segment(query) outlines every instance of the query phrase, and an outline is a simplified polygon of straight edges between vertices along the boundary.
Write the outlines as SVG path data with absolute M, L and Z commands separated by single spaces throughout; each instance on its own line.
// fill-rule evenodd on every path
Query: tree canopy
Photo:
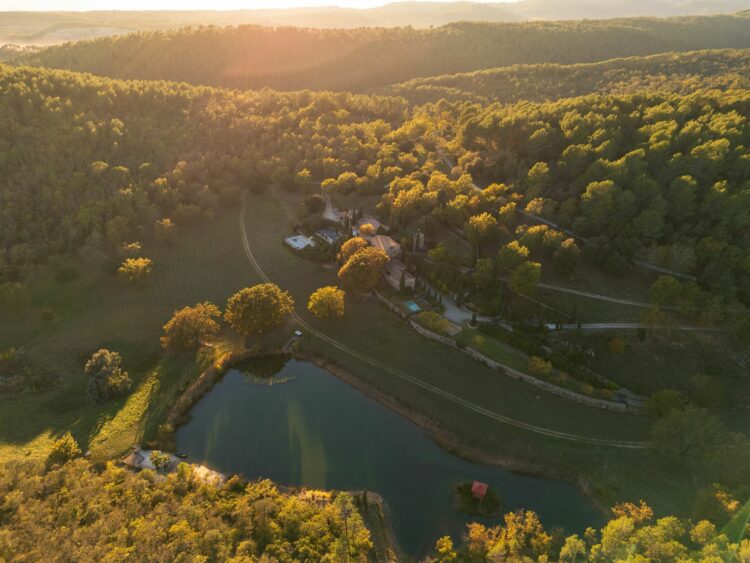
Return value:
M 280 325 L 294 310 L 294 301 L 288 292 L 283 291 L 276 285 L 272 283 L 266 283 L 242 289 L 228 300 L 224 318 L 234 330 L 240 334 L 248 336 L 261 334 Z

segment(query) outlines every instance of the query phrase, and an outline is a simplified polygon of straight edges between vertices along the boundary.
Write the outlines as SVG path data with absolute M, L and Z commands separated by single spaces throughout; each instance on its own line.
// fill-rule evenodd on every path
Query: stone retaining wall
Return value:
M 433 332 L 425 328 L 412 319 L 408 322 L 412 328 L 422 335 L 433 340 L 437 341 L 454 348 L 457 348 L 457 344 L 453 339 Z
M 458 349 L 474 359 L 514 379 L 519 380 L 572 401 L 588 406 L 616 412 L 629 412 L 628 406 L 623 403 L 605 400 L 580 394 L 526 374 L 504 365 L 484 355 L 472 347 L 459 348 L 454 340 L 433 332 L 411 320 L 409 324 L 420 334 L 426 337 Z
M 401 319 L 405 320 L 410 316 L 407 314 L 384 296 L 377 290 L 372 290 L 378 300 L 386 306 L 390 310 L 401 318 Z

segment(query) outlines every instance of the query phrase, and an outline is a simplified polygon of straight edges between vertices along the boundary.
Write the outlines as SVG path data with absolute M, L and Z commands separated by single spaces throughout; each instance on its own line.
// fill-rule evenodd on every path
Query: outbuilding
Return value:
M 485 483 L 477 481 L 473 481 L 471 491 L 472 496 L 480 501 L 484 500 L 485 497 L 488 491 L 488 485 Z

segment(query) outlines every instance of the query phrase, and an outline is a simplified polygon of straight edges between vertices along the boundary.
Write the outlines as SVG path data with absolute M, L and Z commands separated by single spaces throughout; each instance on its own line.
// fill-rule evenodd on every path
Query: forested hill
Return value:
M 172 32 L 154 32 L 107 38 L 55 47 L 21 59 L 26 64 L 82 71 L 119 78 L 162 79 L 245 89 L 268 87 L 283 90 L 311 89 L 363 91 L 416 78 L 521 64 L 550 63 L 571 64 L 666 52 L 721 48 L 750 48 L 749 18 L 735 16 L 659 19 L 630 19 L 566 22 L 491 23 L 460 23 L 424 30 L 408 28 L 364 28 L 349 30 L 247 27 L 186 29 Z
M 608 94 L 634 93 L 638 91 L 656 91 L 686 94 L 699 89 L 712 88 L 723 90 L 734 88 L 750 89 L 750 50 L 725 49 L 624 58 L 595 63 L 568 65 L 550 64 L 524 65 L 416 79 L 384 88 L 382 93 L 407 97 L 415 105 L 443 99 L 484 103 L 497 102 L 505 103 L 526 100 L 536 101 L 555 100 L 595 93 Z
M 396 138 L 388 140 L 394 125 L 399 125 L 408 111 L 403 100 L 361 95 L 320 93 L 232 92 L 164 82 L 125 82 L 70 72 L 0 66 L 0 151 L 0 281 L 27 277 L 35 265 L 50 256 L 82 248 L 83 253 L 97 261 L 109 251 L 167 225 L 182 227 L 214 214 L 221 205 L 234 204 L 241 189 L 259 189 L 271 183 L 284 187 L 354 171 L 363 175 L 370 164 L 381 164 L 384 171 L 397 164 Z M 375 174 L 373 181 L 384 182 Z

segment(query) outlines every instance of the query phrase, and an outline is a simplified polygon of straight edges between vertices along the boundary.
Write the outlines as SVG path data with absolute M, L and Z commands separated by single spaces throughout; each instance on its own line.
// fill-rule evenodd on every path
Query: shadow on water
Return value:
M 190 421 L 176 432 L 177 447 L 195 459 L 226 473 L 237 473 L 249 478 L 268 478 L 285 485 L 345 490 L 366 489 L 380 493 L 389 504 L 397 537 L 403 549 L 412 556 L 422 556 L 432 548 L 437 537 L 449 534 L 458 539 L 469 521 L 479 519 L 466 516 L 455 508 L 454 489 L 458 483 L 476 480 L 488 483 L 509 511 L 520 508 L 535 510 L 547 528 L 563 527 L 570 532 L 581 532 L 588 526 L 601 524 L 601 516 L 590 501 L 574 486 L 565 482 L 516 474 L 509 471 L 464 460 L 443 450 L 419 427 L 317 366 L 285 357 L 267 357 L 232 370 L 192 408 Z

